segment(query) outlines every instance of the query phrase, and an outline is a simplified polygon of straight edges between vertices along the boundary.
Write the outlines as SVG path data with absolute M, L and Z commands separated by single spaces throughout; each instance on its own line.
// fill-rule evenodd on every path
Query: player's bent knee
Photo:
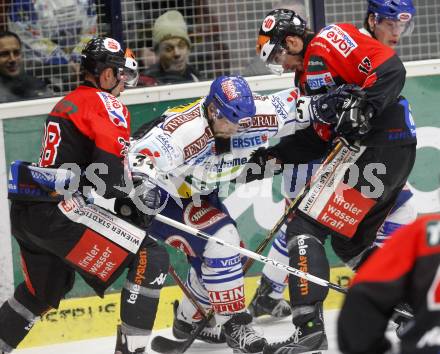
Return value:
M 240 244 L 240 238 L 238 232 L 236 228 L 233 224 L 227 224 L 219 229 L 213 236 L 222 240 L 226 243 L 228 243 L 238 247 Z M 203 255 L 210 258 L 221 258 L 237 254 L 238 252 L 228 247 L 224 247 L 220 246 L 213 240 L 209 240 L 206 245 Z
M 312 247 L 314 252 L 315 251 L 317 250 L 321 251 L 325 249 L 321 241 L 316 237 L 312 235 L 308 234 L 299 234 L 301 235 L 296 235 L 289 238 L 289 240 L 287 244 L 287 248 L 290 253 L 290 250 L 296 247 L 303 250 L 305 253 L 307 248 Z
M 133 263 L 128 273 L 121 295 L 121 321 L 128 326 L 148 331 L 152 330 L 156 315 L 159 301 L 160 291 L 165 283 L 169 265 L 169 257 L 165 247 L 158 244 L 149 242 L 145 243 L 141 246 Z

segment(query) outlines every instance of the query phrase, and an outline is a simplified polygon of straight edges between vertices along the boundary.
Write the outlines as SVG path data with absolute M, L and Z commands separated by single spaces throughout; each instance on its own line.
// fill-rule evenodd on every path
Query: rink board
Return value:
M 53 344 L 114 335 L 119 316 L 120 303 L 119 294 L 115 293 L 107 295 L 102 299 L 96 296 L 92 297 L 69 299 L 62 301 L 59 309 L 51 311 L 43 316 L 42 320 L 36 324 L 30 333 L 18 348 L 23 348 Z M 181 298 L 181 290 L 176 286 L 168 286 L 163 289 L 161 293 L 159 308 L 154 328 L 156 330 L 171 327 L 173 319 L 172 306 L 173 300 Z M 332 268 L 331 281 L 341 286 L 348 286 L 352 273 L 347 267 Z M 324 306 L 326 310 L 339 309 L 344 295 L 330 290 Z M 258 277 L 247 277 L 245 280 L 246 298 L 248 304 L 256 289 Z

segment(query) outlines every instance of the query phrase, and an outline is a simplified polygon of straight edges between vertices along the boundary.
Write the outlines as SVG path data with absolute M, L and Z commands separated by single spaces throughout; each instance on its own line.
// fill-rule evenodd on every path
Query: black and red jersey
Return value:
M 401 61 L 393 49 L 384 45 L 377 40 L 364 34 L 351 24 L 332 24 L 322 29 L 311 41 L 308 45 L 304 57 L 304 71 L 296 79 L 303 93 L 313 95 L 327 92 L 327 90 L 346 83 L 361 86 L 366 91 L 369 104 L 373 106 L 375 114 L 371 121 L 372 129 L 363 142 L 364 145 L 400 145 L 416 143 L 415 128 L 407 102 L 400 104 L 399 96 L 405 82 L 406 71 Z M 328 140 L 330 133 L 316 127 L 319 136 Z
M 126 106 L 119 101 L 116 97 L 95 87 L 87 85 L 81 85 L 56 104 L 46 120 L 39 165 L 43 167 L 58 167 L 65 163 L 76 163 L 83 173 L 90 164 L 101 163 L 108 167 L 108 172 L 103 170 L 93 171 L 105 182 L 106 188 L 105 197 L 114 197 L 120 195 L 119 191 L 113 187 L 122 185 L 124 168 L 123 160 L 128 148 L 130 132 L 130 115 Z
M 421 218 L 409 225 L 402 227 L 386 242 L 383 248 L 375 252 L 359 270 L 348 293 L 341 311 L 338 323 L 338 339 L 340 348 L 343 353 L 382 353 L 380 347 L 384 342 L 384 335 L 389 319 L 393 312 L 394 306 L 402 302 L 407 302 L 414 310 L 415 320 L 402 337 L 401 346 L 401 353 L 408 354 L 440 354 L 440 214 L 433 214 Z

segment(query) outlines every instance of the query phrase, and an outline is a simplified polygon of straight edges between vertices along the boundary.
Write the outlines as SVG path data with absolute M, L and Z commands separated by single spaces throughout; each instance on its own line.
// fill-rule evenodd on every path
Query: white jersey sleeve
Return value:
M 133 141 L 129 149 L 129 154 L 131 156 L 140 154 L 148 157 L 151 163 L 158 173 L 167 173 L 184 163 L 184 155 L 182 149 L 174 140 L 171 135 L 158 127 L 154 127 L 145 135 L 141 139 Z
M 311 123 L 308 107 L 311 98 L 304 96 L 300 96 L 298 88 L 288 89 L 277 92 L 268 96 L 277 116 L 278 122 L 278 131 L 274 136 L 278 138 L 288 135 L 295 134 L 296 131 L 307 128 Z

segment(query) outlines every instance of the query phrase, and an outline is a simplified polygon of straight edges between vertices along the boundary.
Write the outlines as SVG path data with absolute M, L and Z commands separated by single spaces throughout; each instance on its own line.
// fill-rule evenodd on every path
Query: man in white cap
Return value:
M 142 76 L 151 78 L 149 83 L 151 86 L 151 81 L 155 84 L 167 84 L 199 81 L 199 74 L 188 62 L 191 46 L 191 42 L 188 34 L 187 25 L 181 13 L 175 10 L 171 10 L 166 12 L 156 19 L 154 24 L 152 33 L 154 50 L 158 58 L 158 62 L 146 70 Z

